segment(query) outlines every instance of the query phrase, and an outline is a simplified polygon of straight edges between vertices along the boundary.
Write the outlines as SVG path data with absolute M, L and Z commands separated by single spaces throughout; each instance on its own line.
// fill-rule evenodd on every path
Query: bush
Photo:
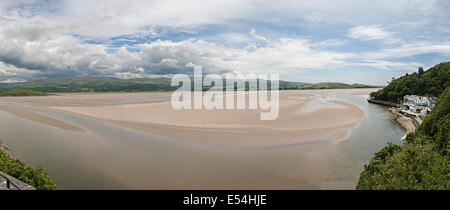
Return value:
M 0 96 L 44 96 L 48 94 L 43 92 L 37 91 L 26 90 L 20 89 L 10 89 L 6 90 L 0 90 Z
M 54 184 L 49 176 L 41 167 L 35 168 L 27 166 L 19 160 L 10 158 L 6 153 L 0 150 L 0 171 L 1 171 L 26 183 L 34 187 L 39 190 L 55 190 L 59 188 Z

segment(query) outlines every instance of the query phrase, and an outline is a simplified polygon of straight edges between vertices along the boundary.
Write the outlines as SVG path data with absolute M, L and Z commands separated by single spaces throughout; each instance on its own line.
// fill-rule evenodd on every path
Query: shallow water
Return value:
M 16 104 L 0 103 L 2 105 L 12 106 L 46 114 L 55 118 L 69 122 L 83 128 L 85 132 L 67 131 L 14 116 L 4 111 L 0 111 L 0 137 L 10 150 L 12 156 L 34 166 L 41 166 L 47 171 L 58 186 L 64 189 L 211 189 L 270 189 L 354 189 L 361 170 L 374 154 L 388 142 L 401 143 L 400 138 L 406 133 L 395 121 L 393 115 L 384 107 L 367 103 L 365 97 L 342 94 L 336 98 L 350 101 L 366 110 L 366 115 L 357 128 L 353 129 L 350 138 L 335 145 L 329 139 L 322 139 L 296 144 L 256 148 L 214 147 L 144 133 L 78 115 L 43 107 L 34 107 Z

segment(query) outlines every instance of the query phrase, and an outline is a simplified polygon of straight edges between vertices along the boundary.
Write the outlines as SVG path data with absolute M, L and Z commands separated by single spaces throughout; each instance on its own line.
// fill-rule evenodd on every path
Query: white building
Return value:
M 403 110 L 407 110 L 411 112 L 416 113 L 420 112 L 420 115 L 427 115 L 435 105 L 436 99 L 435 97 L 429 97 L 413 95 L 405 95 L 403 98 L 403 104 L 402 108 Z
M 429 97 L 413 95 L 405 95 L 403 98 L 403 104 L 406 105 L 410 106 L 411 105 L 427 107 L 432 108 L 434 107 L 436 99 L 435 97 Z

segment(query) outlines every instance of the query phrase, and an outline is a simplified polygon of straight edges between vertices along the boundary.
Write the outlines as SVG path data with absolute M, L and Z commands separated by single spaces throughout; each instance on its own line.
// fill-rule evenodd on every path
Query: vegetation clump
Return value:
M 333 82 L 321 82 L 323 83 L 319 83 L 308 85 L 303 86 L 298 89 L 344 89 L 363 88 L 375 88 L 378 86 L 374 86 L 362 84 L 349 84 Z
M 47 93 L 39 91 L 35 91 L 22 89 L 7 89 L 5 90 L 0 90 L 0 96 L 43 96 L 47 95 Z
M 13 159 L 4 151 L 0 150 L 0 171 L 1 171 L 26 183 L 34 187 L 39 190 L 58 190 L 57 186 L 53 182 L 48 174 L 41 167 L 35 168 L 26 165 L 18 159 Z

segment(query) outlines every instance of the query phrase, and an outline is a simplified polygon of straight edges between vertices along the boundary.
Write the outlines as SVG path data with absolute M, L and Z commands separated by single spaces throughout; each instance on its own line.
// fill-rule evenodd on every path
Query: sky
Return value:
M 283 80 L 305 82 L 336 82 L 384 85 L 393 78 L 416 71 L 420 66 L 426 69 L 450 59 L 450 2 L 446 0 L 370 0 L 289 1 L 285 0 L 268 1 L 258 0 L 137 0 L 133 1 L 117 0 L 79 0 L 75 1 L 59 0 L 0 0 L 0 82 L 21 82 L 39 78 L 50 78 L 70 76 L 92 76 L 126 78 L 159 77 L 169 77 L 175 74 L 192 74 L 194 65 L 201 65 L 204 73 L 222 74 L 227 73 L 278 73 Z

